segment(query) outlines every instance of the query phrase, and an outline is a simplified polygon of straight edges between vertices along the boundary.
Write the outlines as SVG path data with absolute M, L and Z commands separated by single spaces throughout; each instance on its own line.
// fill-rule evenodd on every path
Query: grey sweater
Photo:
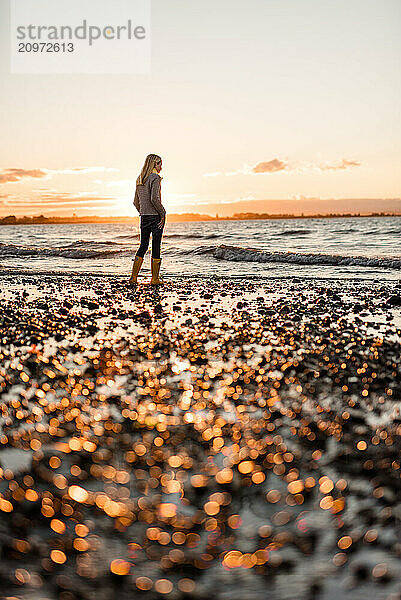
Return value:
M 137 185 L 135 194 L 134 203 L 135 206 L 141 216 L 146 215 L 160 215 L 160 217 L 164 217 L 166 213 L 161 201 L 161 177 L 155 173 L 151 173 L 146 181 L 144 185 Z

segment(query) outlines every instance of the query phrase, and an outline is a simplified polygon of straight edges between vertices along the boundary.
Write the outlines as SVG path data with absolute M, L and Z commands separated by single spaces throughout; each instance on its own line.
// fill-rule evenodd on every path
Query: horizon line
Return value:
M 401 217 L 401 211 L 383 211 L 377 212 L 373 211 L 365 212 L 312 213 L 310 214 L 302 213 L 298 214 L 290 213 L 261 213 L 249 211 L 247 212 L 241 212 L 226 216 L 213 215 L 201 213 L 188 212 L 184 213 L 171 213 L 167 215 L 169 220 L 178 221 L 206 221 L 253 220 L 319 218 L 386 217 Z M 74 214 L 70 216 L 61 216 L 53 215 L 49 217 L 42 215 L 25 215 L 21 216 L 9 215 L 0 218 L 0 225 L 21 225 L 34 223 L 37 224 L 64 224 L 84 222 L 88 224 L 99 222 L 108 223 L 129 222 L 137 222 L 140 216 L 107 216 L 85 215 L 79 216 Z

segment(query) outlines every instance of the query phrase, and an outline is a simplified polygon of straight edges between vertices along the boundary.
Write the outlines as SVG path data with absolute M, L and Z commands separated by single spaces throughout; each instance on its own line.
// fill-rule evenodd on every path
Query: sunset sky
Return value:
M 147 153 L 160 153 L 164 162 L 162 190 L 164 202 L 169 212 L 224 212 L 224 206 L 233 204 L 243 210 L 292 212 L 310 197 L 326 210 L 336 210 L 338 204 L 328 199 L 379 198 L 376 209 L 401 209 L 401 142 L 400 98 L 401 94 L 401 2 L 391 0 L 152 0 L 152 63 L 150 75 L 11 75 L 9 63 L 9 10 L 7 0 L 0 0 L 1 57 L 0 62 L 0 215 L 126 215 L 135 214 L 132 203 L 134 183 Z M 359 203 L 345 202 L 346 208 L 360 210 Z

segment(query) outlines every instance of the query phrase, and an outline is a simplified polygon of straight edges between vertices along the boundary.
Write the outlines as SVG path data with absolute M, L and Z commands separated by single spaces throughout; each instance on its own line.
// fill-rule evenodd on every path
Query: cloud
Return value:
M 18 182 L 26 178 L 45 178 L 47 179 L 53 176 L 63 174 L 75 175 L 96 172 L 115 172 L 119 169 L 104 167 L 74 167 L 76 168 L 52 169 L 32 169 L 12 168 L 8 168 L 0 170 L 0 183 L 7 183 Z
M 335 163 L 331 164 L 329 163 L 325 163 L 321 165 L 320 164 L 318 168 L 322 171 L 333 170 L 344 170 L 353 167 L 359 167 L 361 163 L 357 161 L 355 161 L 343 159 L 340 163 Z
M 272 160 L 259 163 L 252 168 L 252 173 L 269 173 L 286 170 L 289 164 L 276 158 L 272 159 Z
M 291 173 L 304 173 L 332 171 L 346 170 L 352 168 L 359 167 L 361 163 L 354 160 L 343 159 L 339 162 L 318 162 L 297 161 L 289 162 L 275 158 L 268 161 L 262 161 L 253 166 L 245 165 L 234 171 L 223 172 L 219 171 L 205 173 L 203 177 L 209 177 L 243 175 L 251 175 L 268 174 L 280 172 Z
M 40 193 L 37 197 L 28 197 L 19 199 L 7 200 L 3 201 L 3 206 L 7 206 L 8 209 L 20 209 L 33 208 L 45 211 L 52 210 L 64 207 L 75 208 L 73 207 L 81 208 L 86 206 L 96 208 L 102 206 L 116 206 L 116 200 L 114 197 L 97 195 L 96 193 L 84 192 L 76 194 L 70 193 L 65 193 L 49 192 Z
M 17 182 L 24 178 L 42 178 L 46 177 L 47 173 L 45 170 L 39 169 L 31 169 L 31 170 L 16 168 L 8 168 L 0 171 L 0 183 Z
M 259 163 L 252 167 L 252 166 L 246 164 L 236 170 L 223 172 L 219 171 L 205 173 L 203 177 L 216 177 L 224 175 L 224 176 L 247 175 L 252 175 L 264 173 L 271 173 L 286 170 L 288 169 L 288 163 L 275 158 L 269 161 L 264 161 Z
M 256 200 L 255 196 L 252 194 L 247 194 L 249 195 L 239 197 L 233 201 L 236 202 L 251 201 Z

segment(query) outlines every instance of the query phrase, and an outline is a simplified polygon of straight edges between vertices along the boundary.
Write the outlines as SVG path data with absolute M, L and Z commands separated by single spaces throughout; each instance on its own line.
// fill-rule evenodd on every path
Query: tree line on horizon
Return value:
M 339 218 L 362 217 L 388 217 L 401 216 L 401 213 L 395 212 L 390 213 L 386 212 L 354 213 L 290 214 L 285 213 L 279 214 L 261 213 L 246 212 L 242 213 L 235 213 L 230 216 L 211 215 L 194 213 L 172 214 L 168 215 L 168 221 L 173 222 L 204 221 L 250 220 L 287 219 L 318 218 Z M 118 216 L 113 217 L 101 216 L 79 216 L 75 215 L 63 217 L 59 216 L 47 217 L 43 215 L 35 216 L 25 216 L 19 217 L 12 215 L 0 218 L 0 225 L 48 224 L 111 223 L 137 223 L 140 217 Z

